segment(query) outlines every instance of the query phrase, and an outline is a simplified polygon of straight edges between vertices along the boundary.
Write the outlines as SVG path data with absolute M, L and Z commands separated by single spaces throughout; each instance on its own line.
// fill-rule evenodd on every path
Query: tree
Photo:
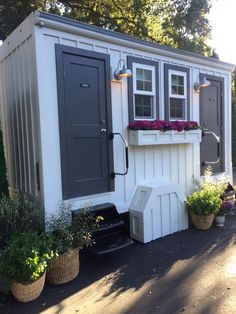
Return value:
M 38 9 L 43 11 L 47 11 L 58 14 L 60 13 L 56 4 L 58 1 L 36 0 L 32 1 L 28 0 L 0 0 L 0 40 L 4 40 L 29 14 L 34 11 Z
M 211 55 L 211 49 L 206 43 L 211 31 L 207 17 L 210 9 L 212 0 L 113 0 L 52 0 L 54 1 L 40 0 L 36 1 L 22 0 L 15 1 L 11 0 L 0 0 L 0 38 L 3 39 L 7 35 L 31 12 L 38 9 L 55 13 L 108 29 L 124 33 L 147 40 L 152 41 L 171 46 L 201 53 L 207 55 Z

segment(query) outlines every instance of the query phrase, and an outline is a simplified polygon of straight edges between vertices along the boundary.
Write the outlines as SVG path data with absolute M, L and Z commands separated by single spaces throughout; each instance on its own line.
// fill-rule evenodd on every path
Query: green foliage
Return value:
M 223 201 L 220 198 L 224 192 L 228 183 L 224 181 L 214 181 L 210 179 L 211 172 L 208 168 L 205 174 L 205 179 L 201 182 L 200 182 L 198 187 L 196 191 L 187 196 L 186 205 L 187 210 L 197 215 L 202 215 L 204 216 L 210 214 L 216 214 L 219 210 Z
M 47 218 L 46 226 L 46 230 L 53 240 L 53 249 L 59 254 L 69 251 L 76 247 L 80 247 L 81 248 L 85 245 L 91 244 L 92 240 L 92 233 L 96 230 L 98 226 L 94 217 L 88 210 L 82 209 L 78 215 L 72 220 L 71 215 L 71 205 L 68 203 L 62 203 L 56 215 L 52 215 Z
M 144 39 L 175 47 L 210 55 L 211 51 L 210 47 L 205 43 L 210 36 L 211 31 L 207 17 L 210 9 L 212 0 L 144 0 L 89 0 L 72 1 L 68 0 L 54 0 L 48 1 L 44 0 L 32 1 L 27 0 L 17 1 L 5 0 L 7 1 L 0 1 L 0 38 L 3 39 L 31 12 L 37 9 L 54 13 L 112 30 L 127 34 Z
M 42 209 L 38 206 L 36 200 L 32 197 L 22 193 L 16 193 L 14 197 L 8 198 L 4 196 L 0 201 L 0 247 L 3 247 L 10 239 L 13 234 L 21 233 L 25 231 L 32 230 L 37 230 L 42 231 L 44 228 L 44 213 Z
M 29 231 L 18 235 L 14 235 L 11 239 L 9 243 L 2 253 L 0 259 L 0 272 L 3 277 L 11 281 L 20 282 L 24 284 L 32 282 L 38 279 L 45 271 L 48 265 L 48 261 L 54 257 L 54 253 L 51 250 L 51 243 L 50 239 L 43 234 L 39 234 L 35 232 L 29 232 Z
M 4 148 L 2 136 L 2 132 L 0 128 L 0 199 L 3 195 L 8 196 L 8 189 L 7 172 L 5 158 L 4 152 Z

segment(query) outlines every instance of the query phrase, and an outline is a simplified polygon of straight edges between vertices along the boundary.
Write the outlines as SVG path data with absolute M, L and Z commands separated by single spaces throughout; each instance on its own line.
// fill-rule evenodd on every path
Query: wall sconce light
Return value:
M 129 77 L 132 76 L 132 71 L 129 69 L 125 68 L 125 63 L 124 59 L 120 59 L 118 63 L 117 68 L 114 72 L 114 76 L 116 80 L 120 80 L 125 77 Z M 121 68 L 121 63 L 123 63 L 123 68 Z
M 206 77 L 202 77 L 204 78 L 200 81 L 202 82 L 195 82 L 194 85 L 194 90 L 195 92 L 199 92 L 200 90 L 200 88 L 205 87 L 207 87 L 211 85 L 210 81 L 207 80 Z

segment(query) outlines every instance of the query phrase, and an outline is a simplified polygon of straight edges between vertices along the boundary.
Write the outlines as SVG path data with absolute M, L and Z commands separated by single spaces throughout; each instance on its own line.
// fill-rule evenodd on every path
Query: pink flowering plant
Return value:
M 195 121 L 168 121 L 162 120 L 148 121 L 145 120 L 141 121 L 135 121 L 129 124 L 128 129 L 133 130 L 157 130 L 165 132 L 165 131 L 174 130 L 179 132 L 199 129 L 199 124 Z
M 233 205 L 229 202 L 226 201 L 222 202 L 221 206 L 218 212 L 217 211 L 217 216 L 223 216 L 227 215 L 229 211 L 233 208 Z

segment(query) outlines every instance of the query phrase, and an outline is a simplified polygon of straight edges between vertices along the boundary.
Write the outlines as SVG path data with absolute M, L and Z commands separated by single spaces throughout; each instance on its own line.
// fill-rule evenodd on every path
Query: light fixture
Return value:
M 120 80 L 125 77 L 129 77 L 132 76 L 132 71 L 129 69 L 125 68 L 125 63 L 124 59 L 120 59 L 118 63 L 117 68 L 114 72 L 114 76 L 116 80 Z M 120 69 L 121 68 L 121 64 L 123 61 L 123 67 L 124 68 Z
M 205 87 L 207 87 L 211 85 L 210 81 L 207 80 L 206 77 L 202 77 L 204 78 L 200 81 L 202 82 L 195 82 L 194 85 L 194 91 L 199 92 L 200 90 L 200 88 Z

